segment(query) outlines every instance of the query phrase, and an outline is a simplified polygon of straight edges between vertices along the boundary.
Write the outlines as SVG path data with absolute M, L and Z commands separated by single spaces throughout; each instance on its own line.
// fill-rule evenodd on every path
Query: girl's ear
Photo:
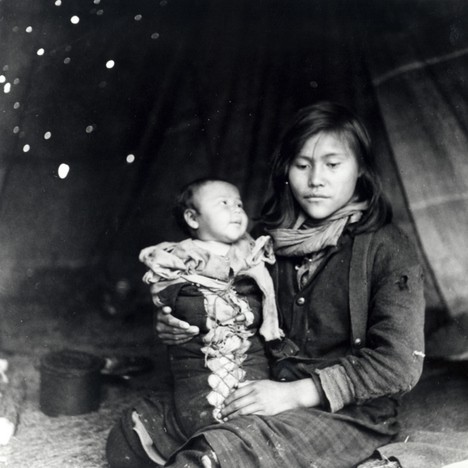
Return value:
M 186 209 L 184 213 L 184 219 L 187 224 L 190 228 L 195 230 L 199 228 L 199 223 L 197 219 L 197 212 L 193 209 Z

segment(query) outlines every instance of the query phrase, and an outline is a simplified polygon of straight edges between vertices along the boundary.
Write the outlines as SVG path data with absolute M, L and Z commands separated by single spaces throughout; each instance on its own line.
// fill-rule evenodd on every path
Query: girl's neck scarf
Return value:
M 292 228 L 284 228 L 274 229 L 268 232 L 274 240 L 274 248 L 277 255 L 296 257 L 300 257 L 307 256 L 299 267 L 297 276 L 299 286 L 302 287 L 314 273 L 324 256 L 328 247 L 333 247 L 337 245 L 345 227 L 349 223 L 357 223 L 361 218 L 363 213 L 368 207 L 368 202 L 360 202 L 352 201 L 321 222 L 312 224 L 304 214 L 299 215 L 298 219 Z

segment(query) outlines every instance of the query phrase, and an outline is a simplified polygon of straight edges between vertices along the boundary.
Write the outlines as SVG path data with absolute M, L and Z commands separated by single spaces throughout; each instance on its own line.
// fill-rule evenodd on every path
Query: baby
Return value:
M 157 451 L 165 457 L 176 446 L 161 440 L 164 435 L 181 443 L 199 429 L 222 420 L 220 414 L 225 399 L 242 381 L 269 378 L 269 367 L 260 335 L 267 341 L 281 338 L 272 281 L 265 264 L 274 262 L 271 239 L 265 235 L 255 241 L 246 233 L 248 221 L 237 187 L 219 179 L 201 179 L 188 185 L 180 194 L 174 212 L 179 222 L 191 237 L 178 243 L 165 242 L 141 250 L 140 259 L 149 269 L 142 280 L 150 285 L 154 303 L 158 306 L 171 306 L 174 316 L 199 327 L 200 334 L 184 345 L 170 346 L 168 352 L 174 386 L 173 401 L 173 420 L 167 424 L 168 412 L 164 408 L 164 430 L 153 436 L 157 422 L 153 411 L 152 416 L 139 414 L 141 422 L 158 443 Z

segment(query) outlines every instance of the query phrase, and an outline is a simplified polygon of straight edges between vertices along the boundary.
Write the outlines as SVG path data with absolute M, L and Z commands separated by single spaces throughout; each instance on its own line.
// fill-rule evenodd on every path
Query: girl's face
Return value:
M 348 203 L 355 194 L 356 184 L 360 171 L 356 157 L 345 141 L 332 133 L 320 133 L 308 139 L 291 164 L 288 174 L 289 183 L 293 196 L 305 214 L 315 220 L 324 220 Z

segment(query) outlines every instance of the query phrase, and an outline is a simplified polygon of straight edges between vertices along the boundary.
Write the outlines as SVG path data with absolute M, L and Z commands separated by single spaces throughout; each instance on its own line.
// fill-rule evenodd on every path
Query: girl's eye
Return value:
M 304 170 L 307 168 L 307 164 L 297 163 L 296 162 L 295 166 L 297 169 Z
M 327 166 L 333 169 L 338 167 L 339 165 L 339 163 L 327 163 Z

